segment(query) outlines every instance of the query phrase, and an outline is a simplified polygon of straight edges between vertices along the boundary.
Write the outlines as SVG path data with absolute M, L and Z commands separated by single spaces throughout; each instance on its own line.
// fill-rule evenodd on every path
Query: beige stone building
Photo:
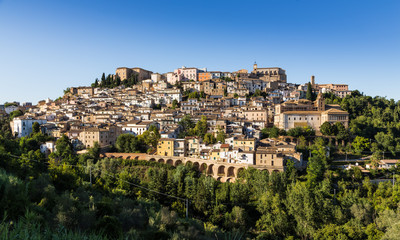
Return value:
M 186 149 L 186 155 L 190 157 L 193 157 L 200 156 L 200 146 L 202 142 L 202 139 L 199 137 L 191 136 L 187 136 L 189 137 L 185 137 Z
M 134 73 L 138 75 L 138 80 L 141 81 L 147 79 L 151 79 L 151 75 L 153 72 L 141 68 L 135 67 L 137 68 L 133 68 L 119 67 L 121 68 L 117 68 L 116 71 L 115 75 L 119 77 L 122 80 L 124 80 L 128 78 Z
M 93 96 L 94 94 L 94 88 L 92 87 L 73 87 L 71 88 L 70 89 L 70 93 L 74 95 L 79 95 L 77 96 L 83 95 L 85 94 L 89 96 Z
M 286 165 L 286 161 L 283 154 L 280 152 L 264 149 L 257 149 L 255 159 L 255 165 L 259 166 L 263 166 L 274 170 L 280 171 L 284 171 L 284 169 Z
M 281 82 L 286 83 L 287 81 L 287 77 L 286 72 L 284 69 L 276 67 L 268 68 L 258 68 L 256 62 L 253 66 L 253 70 L 249 76 L 255 78 L 253 77 L 259 78 L 266 81 Z
M 242 111 L 243 117 L 244 117 L 249 121 L 262 121 L 266 123 L 268 122 L 268 112 L 266 108 L 265 109 L 253 110 L 243 110 L 243 113 Z
M 121 128 L 116 126 L 106 126 L 108 127 L 97 128 L 93 127 L 91 128 L 87 128 L 80 132 L 78 138 L 81 143 L 87 148 L 93 147 L 95 142 L 98 142 L 102 148 L 103 147 L 115 144 L 117 138 L 121 133 Z
M 348 112 L 339 109 L 333 108 L 326 110 L 325 100 L 320 92 L 315 102 L 310 102 L 312 101 L 302 99 L 298 101 L 288 101 L 284 103 L 276 105 L 275 109 L 274 124 L 277 127 L 286 130 L 297 127 L 302 127 L 309 126 L 318 131 L 319 131 L 322 124 L 327 121 L 331 123 L 340 122 L 347 128 L 349 119 Z

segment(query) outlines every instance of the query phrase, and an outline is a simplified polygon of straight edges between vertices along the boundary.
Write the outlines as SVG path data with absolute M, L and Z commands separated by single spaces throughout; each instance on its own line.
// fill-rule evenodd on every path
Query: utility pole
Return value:
M 188 219 L 188 212 L 189 204 L 189 200 L 187 199 L 185 200 L 186 204 L 186 219 Z
M 89 167 L 90 173 L 90 184 L 92 187 L 92 171 L 91 166 Z
M 334 189 L 334 204 L 336 204 L 336 189 Z
M 395 173 L 393 171 L 393 189 L 394 191 L 395 179 Z

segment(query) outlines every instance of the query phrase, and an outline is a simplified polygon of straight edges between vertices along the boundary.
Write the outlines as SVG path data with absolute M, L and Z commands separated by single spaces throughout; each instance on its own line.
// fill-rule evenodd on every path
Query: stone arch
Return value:
M 277 173 L 281 172 L 280 171 L 276 169 L 271 172 Z
M 199 168 L 199 171 L 202 173 L 206 173 L 207 169 L 207 167 L 208 167 L 206 163 L 202 163 Z
M 227 177 L 235 177 L 235 167 L 231 167 L 233 166 L 229 167 L 228 168 L 227 173 Z
M 187 161 L 185 165 L 186 166 L 190 167 L 194 165 L 193 164 L 191 161 Z
M 222 178 L 223 177 L 218 177 L 216 180 L 221 182 Z
M 226 182 L 232 182 L 232 178 L 228 178 L 227 177 Z
M 131 156 L 128 156 L 124 159 L 129 160 L 131 159 Z
M 174 166 L 174 163 L 172 159 L 168 159 L 166 162 L 166 164 L 168 164 L 172 166 Z
M 155 162 L 155 160 L 156 159 L 152 158 L 148 161 L 153 162 Z
M 218 170 L 217 175 L 220 176 L 225 176 L 225 167 L 226 166 L 222 165 L 218 167 Z
M 213 175 L 214 173 L 213 169 L 214 165 L 215 164 L 210 164 L 207 169 L 207 174 L 209 175 Z
M 164 163 L 165 162 L 164 159 L 162 159 L 162 158 L 158 160 L 158 163 Z
M 198 169 L 196 170 L 200 170 L 200 164 L 198 162 L 194 162 L 193 164 L 193 168 Z
M 178 165 L 182 165 L 183 164 L 181 160 L 176 160 L 174 165 L 175 165 L 176 168 Z

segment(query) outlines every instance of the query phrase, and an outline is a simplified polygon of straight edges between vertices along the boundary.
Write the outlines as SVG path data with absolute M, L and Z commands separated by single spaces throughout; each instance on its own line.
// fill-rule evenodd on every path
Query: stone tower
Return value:
M 253 71 L 257 71 L 257 64 L 258 63 L 254 62 L 253 69 Z
M 313 74 L 311 77 L 311 84 L 314 88 L 315 84 L 315 77 Z
M 315 101 L 314 102 L 314 107 L 316 110 L 317 111 L 325 111 L 325 100 L 321 92 L 320 91 Z

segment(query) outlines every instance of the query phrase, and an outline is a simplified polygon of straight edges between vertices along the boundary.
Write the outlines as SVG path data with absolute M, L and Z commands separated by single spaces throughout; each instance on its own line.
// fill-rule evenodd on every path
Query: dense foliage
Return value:
M 134 73 L 133 73 L 126 79 L 122 80 L 117 76 L 109 74 L 110 75 L 105 76 L 105 73 L 103 73 L 101 79 L 96 78 L 95 82 L 91 84 L 91 86 L 97 88 L 97 87 L 102 88 L 114 88 L 123 85 L 126 87 L 131 87 L 136 84 L 140 83 L 138 79 L 138 74 Z
M 178 137 L 183 138 L 187 136 L 196 136 L 200 137 L 204 139 L 206 135 L 207 135 L 207 141 L 213 142 L 215 141 L 211 138 L 215 139 L 215 137 L 211 134 L 207 134 L 207 129 L 208 129 L 207 118 L 206 116 L 202 116 L 200 120 L 195 124 L 192 119 L 190 115 L 185 115 L 181 120 L 179 123 L 181 130 Z
M 337 146 L 331 142 L 341 131 L 326 131 L 334 135 L 326 137 L 316 137 L 305 129 L 292 131 L 298 138 L 298 150 L 303 151 L 308 158 L 308 169 L 299 173 L 289 161 L 285 173 L 270 173 L 251 168 L 241 171 L 236 183 L 222 183 L 200 173 L 191 165 L 174 167 L 154 162 L 101 158 L 97 145 L 85 154 L 77 155 L 65 135 L 56 141 L 56 152 L 46 156 L 39 151 L 40 144 L 51 139 L 37 130 L 30 136 L 18 139 L 13 137 L 6 119 L 0 120 L 0 220 L 0 236 L 6 239 L 27 236 L 32 239 L 119 239 L 323 239 L 397 239 L 400 234 L 400 171 L 396 168 L 388 170 L 372 170 L 368 176 L 364 175 L 359 168 L 344 170 L 333 168 L 332 158 L 337 150 L 348 147 L 346 141 L 352 144 L 350 150 L 361 154 L 375 149 L 397 153 L 399 127 L 398 120 L 400 104 L 381 98 L 372 98 L 356 94 L 339 100 L 335 98 L 351 115 L 349 139 Z M 188 116 L 180 124 L 193 135 L 206 136 L 207 120 L 203 119 L 195 125 Z M 142 143 L 147 146 L 154 146 L 155 129 L 151 129 Z M 117 143 L 116 148 L 122 151 L 131 151 L 133 140 Z M 281 134 L 279 130 L 273 128 L 263 131 L 270 137 Z M 396 182 L 385 181 L 378 183 L 370 180 L 376 178 L 394 178 Z M 186 198 L 189 203 L 189 219 L 185 218 L 185 208 Z

